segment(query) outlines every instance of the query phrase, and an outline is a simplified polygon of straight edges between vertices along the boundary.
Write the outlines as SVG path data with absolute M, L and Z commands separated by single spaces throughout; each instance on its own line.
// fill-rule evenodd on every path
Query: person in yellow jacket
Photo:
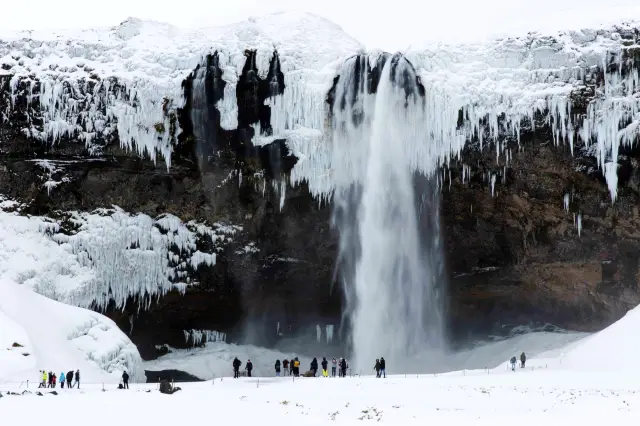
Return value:
M 42 375 L 41 378 L 41 382 L 39 386 L 39 388 L 46 388 L 47 386 L 48 375 L 47 375 L 46 371 L 41 371 Z
M 294 361 L 294 374 L 297 378 L 299 376 L 299 372 L 300 362 L 297 357 L 296 357 Z

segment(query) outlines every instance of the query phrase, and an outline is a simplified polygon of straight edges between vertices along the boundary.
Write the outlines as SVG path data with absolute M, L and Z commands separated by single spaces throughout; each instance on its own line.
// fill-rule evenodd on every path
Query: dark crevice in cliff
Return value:
M 333 117 L 334 109 L 344 110 L 357 104 L 358 93 L 376 94 L 385 64 L 390 60 L 391 66 L 390 77 L 392 84 L 399 86 L 404 90 L 407 98 L 412 95 L 425 97 L 425 89 L 415 71 L 412 63 L 399 53 L 392 55 L 386 52 L 379 55 L 374 66 L 371 66 L 370 55 L 362 54 L 349 58 L 345 62 L 345 67 L 352 67 L 343 75 L 338 75 L 334 78 L 332 86 L 327 93 L 326 100 L 329 112 L 329 117 Z M 344 90 L 340 99 L 336 99 L 337 95 L 337 86 L 341 78 L 350 78 L 351 90 Z M 356 126 L 360 124 L 364 118 L 359 108 L 354 108 L 353 112 L 352 121 Z M 396 69 L 402 63 L 402 72 L 398 73 Z

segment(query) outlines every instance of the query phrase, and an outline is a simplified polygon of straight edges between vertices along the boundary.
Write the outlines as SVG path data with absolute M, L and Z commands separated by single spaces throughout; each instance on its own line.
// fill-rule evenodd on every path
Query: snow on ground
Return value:
M 31 343 L 27 333 L 23 330 L 21 326 L 8 317 L 1 309 L 0 312 L 0 379 L 14 372 L 29 372 L 36 371 L 35 365 L 36 363 Z
M 221 379 L 195 384 L 179 384 L 182 390 L 173 395 L 162 395 L 157 390 L 157 385 L 133 385 L 130 390 L 117 390 L 112 384 L 103 393 L 101 385 L 90 385 L 81 390 L 64 391 L 58 396 L 7 396 L 0 399 L 4 421 L 27 426 L 41 424 L 43 412 L 73 412 L 73 421 L 90 423 L 95 426 L 110 425 L 125 418 L 127 422 L 150 424 L 165 422 L 172 424 L 196 424 L 214 416 L 217 421 L 231 421 L 238 424 L 318 425 L 336 422 L 344 425 L 371 422 L 390 424 L 432 424 L 517 425 L 564 424 L 602 424 L 635 425 L 640 414 L 640 386 L 635 378 L 623 375 L 580 374 L 539 369 L 515 372 L 459 372 L 455 375 L 403 376 L 388 376 L 385 380 L 371 377 L 339 378 L 281 378 Z M 0 387 L 4 390 L 20 391 L 25 388 Z M 118 407 L 114 412 L 105 411 L 104 406 Z
M 634 425 L 640 413 L 640 369 L 634 361 L 638 346 L 634 331 L 638 328 L 640 308 L 636 308 L 618 322 L 601 332 L 570 344 L 561 357 L 565 362 L 542 365 L 543 359 L 530 358 L 525 369 L 519 368 L 514 372 L 504 368 L 456 371 L 444 374 L 414 375 L 390 375 L 386 378 L 377 379 L 370 376 L 358 376 L 343 378 L 218 378 L 208 382 L 179 384 L 183 390 L 171 396 L 159 394 L 156 384 L 133 385 L 130 390 L 117 390 L 114 384 L 107 385 L 103 393 L 101 384 L 88 384 L 81 390 L 66 390 L 58 396 L 25 394 L 20 396 L 7 395 L 6 391 L 21 392 L 26 388 L 16 383 L 0 384 L 0 389 L 6 396 L 0 400 L 4 420 L 25 425 L 41 424 L 43 412 L 74 412 L 74 420 L 89 421 L 96 426 L 111 424 L 125 413 L 129 422 L 198 422 L 214 413 L 217 419 L 229 420 L 243 424 L 317 425 L 335 421 L 340 424 L 358 424 L 364 420 L 390 424 L 424 424 L 429 421 L 498 426 L 515 424 L 539 426 L 542 422 L 565 423 Z M 105 404 L 117 405 L 118 411 L 112 415 L 94 415 L 103 412 Z M 164 407 L 170 401 L 170 410 Z

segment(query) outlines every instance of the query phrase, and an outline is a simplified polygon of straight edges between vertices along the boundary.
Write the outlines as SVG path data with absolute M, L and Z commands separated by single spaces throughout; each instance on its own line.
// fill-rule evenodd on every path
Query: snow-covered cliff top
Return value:
M 169 128 L 168 112 L 184 105 L 182 82 L 206 54 L 218 51 L 225 86 L 225 99 L 217 104 L 227 128 L 237 123 L 236 83 L 246 60 L 245 49 L 256 49 L 259 74 L 266 77 L 273 51 L 277 49 L 285 82 L 284 93 L 266 101 L 272 106 L 271 122 L 274 136 L 286 137 L 291 150 L 300 159 L 292 176 L 294 180 L 306 179 L 316 194 L 326 195 L 332 188 L 320 169 L 332 169 L 330 156 L 319 142 L 326 137 L 326 95 L 345 58 L 362 52 L 363 46 L 326 19 L 303 13 L 279 13 L 223 27 L 197 30 L 184 30 L 164 24 L 130 18 L 116 27 L 83 31 L 25 32 L 0 36 L 0 77 L 9 76 L 13 103 L 18 95 L 39 99 L 43 125 L 23 129 L 26 135 L 51 141 L 71 135 L 90 145 L 95 138 L 118 133 L 121 145 L 155 157 L 160 154 L 170 166 L 172 143 L 170 135 L 157 129 Z M 633 22 L 606 28 L 502 39 L 476 45 L 434 45 L 406 52 L 427 90 L 427 106 L 436 113 L 427 115 L 432 143 L 437 144 L 441 162 L 456 154 L 471 137 L 485 138 L 507 133 L 517 140 L 522 122 L 539 112 L 546 114 L 557 140 L 572 143 L 578 137 L 592 145 L 590 153 L 597 156 L 608 180 L 613 198 L 617 187 L 615 159 L 619 142 L 627 143 L 636 137 L 640 116 L 640 104 L 636 95 L 640 79 L 633 61 L 625 65 L 625 73 L 621 75 L 622 50 L 633 51 L 637 46 L 639 23 Z M 584 89 L 590 74 L 611 64 L 617 65 L 607 71 L 585 114 L 572 114 L 571 93 Z M 126 90 L 106 95 L 113 86 L 107 77 L 115 77 Z M 508 156 L 503 145 L 497 147 L 497 163 Z M 462 128 L 458 124 L 460 109 L 465 112 Z M 32 94 L 37 80 L 40 84 L 39 95 Z M 379 53 L 373 52 L 369 56 L 374 63 Z M 11 111 L 0 112 L 6 121 Z M 90 80 L 101 82 L 96 86 L 86 84 Z

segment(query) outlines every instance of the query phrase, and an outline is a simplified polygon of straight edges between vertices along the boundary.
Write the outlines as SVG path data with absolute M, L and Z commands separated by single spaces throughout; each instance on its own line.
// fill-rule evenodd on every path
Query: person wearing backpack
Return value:
M 236 357 L 235 357 L 233 362 L 234 378 L 239 378 L 239 369 L 241 365 L 241 361 Z
M 383 356 L 380 359 L 380 375 L 384 378 L 386 378 L 386 362 Z
M 67 388 L 72 388 L 72 382 L 74 377 L 74 373 L 72 369 L 71 371 L 67 372 L 66 377 L 67 384 Z
M 524 352 L 522 352 L 520 358 L 521 364 L 521 368 L 524 368 L 525 366 L 526 360 L 526 356 Z
M 60 384 L 62 389 L 64 389 L 65 381 L 65 373 L 63 372 L 61 372 L 60 379 L 59 378 Z
M 125 389 L 129 389 L 129 376 L 126 370 L 122 373 L 123 387 Z
M 517 361 L 515 356 L 513 356 L 510 361 L 512 370 L 513 371 L 515 372 L 516 364 Z
M 280 377 L 281 368 L 281 364 L 279 358 L 275 363 L 275 367 L 276 377 Z

